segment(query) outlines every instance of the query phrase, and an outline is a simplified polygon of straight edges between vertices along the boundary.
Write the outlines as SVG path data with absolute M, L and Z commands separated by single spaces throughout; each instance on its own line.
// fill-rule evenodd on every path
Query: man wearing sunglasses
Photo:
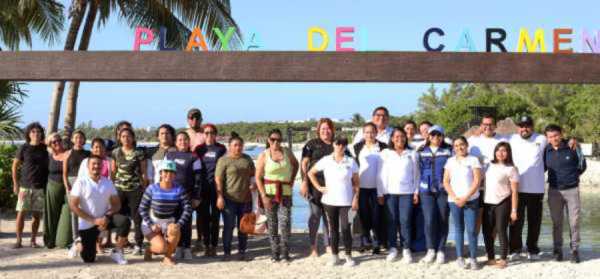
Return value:
M 204 143 L 205 139 L 204 135 L 202 132 L 202 122 L 203 120 L 201 111 L 197 108 L 193 108 L 188 111 L 187 116 L 188 129 L 185 130 L 189 136 L 190 140 L 190 146 L 191 150 L 195 150 L 196 147 Z

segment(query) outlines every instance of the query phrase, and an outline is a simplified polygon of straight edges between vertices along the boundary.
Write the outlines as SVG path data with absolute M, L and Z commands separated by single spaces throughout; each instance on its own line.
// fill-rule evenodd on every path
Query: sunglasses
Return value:
M 49 142 L 51 143 L 49 144 L 56 144 L 61 143 L 61 140 L 53 140 Z
M 215 135 L 218 134 L 214 131 L 205 131 L 204 134 L 209 135 Z
M 280 142 L 283 140 L 280 138 L 269 138 L 270 141 L 275 142 Z

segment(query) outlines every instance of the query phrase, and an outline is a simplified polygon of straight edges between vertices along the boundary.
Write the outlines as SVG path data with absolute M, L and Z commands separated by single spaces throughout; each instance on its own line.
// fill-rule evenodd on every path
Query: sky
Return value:
M 581 32 L 585 29 L 593 31 L 600 29 L 600 21 L 594 1 L 501 1 L 420 1 L 316 0 L 294 1 L 263 0 L 259 1 L 231 0 L 232 14 L 245 36 L 253 32 L 258 34 L 262 42 L 261 50 L 284 51 L 307 51 L 307 30 L 312 27 L 321 27 L 335 38 L 335 27 L 352 26 L 356 31 L 356 42 L 345 44 L 362 50 L 413 51 L 425 51 L 422 42 L 425 31 L 434 26 L 444 30 L 445 37 L 431 39 L 431 44 L 444 43 L 448 51 L 454 50 L 463 31 L 468 30 L 475 43 L 476 51 L 485 51 L 485 28 L 504 28 L 507 33 L 506 46 L 509 51 L 515 51 L 520 27 L 528 28 L 531 34 L 537 27 L 545 30 L 547 49 L 552 50 L 552 28 L 574 28 L 572 47 L 578 52 L 581 48 Z M 93 126 L 98 127 L 126 119 L 138 127 L 148 127 L 168 123 L 178 127 L 184 126 L 187 109 L 194 107 L 201 108 L 206 122 L 221 123 L 240 121 L 278 121 L 328 117 L 347 120 L 356 112 L 368 119 L 373 108 L 384 104 L 394 116 L 410 113 L 417 109 L 418 97 L 432 84 L 428 83 L 182 83 L 87 83 L 80 84 L 77 123 L 92 121 Z M 134 31 L 115 15 L 104 27 L 95 29 L 89 50 L 133 50 Z M 48 118 L 49 104 L 54 83 L 44 82 L 31 82 L 24 86 L 29 95 L 22 108 L 22 122 L 39 121 L 45 125 Z M 35 38 L 32 50 L 62 50 L 66 33 L 61 41 L 51 46 Z M 154 51 L 153 47 L 142 47 L 142 51 Z M 448 84 L 434 84 L 438 88 L 445 88 Z M 334 50 L 334 43 L 330 43 L 328 50 Z M 63 3 L 68 7 L 70 0 Z

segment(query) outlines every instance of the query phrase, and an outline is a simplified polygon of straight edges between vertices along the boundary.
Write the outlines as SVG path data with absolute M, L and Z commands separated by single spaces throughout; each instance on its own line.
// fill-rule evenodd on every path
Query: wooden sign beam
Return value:
M 1 51 L 0 56 L 0 80 L 29 81 L 46 81 L 67 80 L 121 82 L 143 81 L 148 82 L 178 81 L 195 82 L 469 82 L 494 83 L 600 83 L 600 54 L 479 53 L 459 52 L 291 52 L 287 51 L 215 52 L 153 51 L 132 52 L 128 51 L 91 51 L 85 52 L 39 51 L 7 52 Z

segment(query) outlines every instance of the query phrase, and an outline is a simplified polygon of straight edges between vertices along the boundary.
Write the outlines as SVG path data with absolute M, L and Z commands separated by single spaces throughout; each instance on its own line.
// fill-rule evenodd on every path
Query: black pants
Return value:
M 94 262 L 96 257 L 97 250 L 96 249 L 96 243 L 100 232 L 96 226 L 83 230 L 79 230 L 79 235 L 81 239 L 82 249 L 80 255 L 84 262 L 89 263 Z M 129 233 L 131 222 L 128 217 L 120 214 L 116 214 L 109 218 L 108 230 L 115 230 L 118 237 L 127 237 Z
M 215 189 L 216 185 L 210 185 L 207 193 L 203 194 L 201 202 L 196 213 L 196 223 L 198 238 L 203 238 L 203 243 L 205 247 L 216 247 L 218 243 L 220 212 L 216 205 L 217 197 Z
M 511 198 L 510 196 L 498 204 L 483 204 L 483 213 L 482 226 L 486 253 L 489 260 L 495 260 L 494 241 L 494 231 L 496 233 L 500 243 L 501 259 L 505 260 L 507 258 L 508 248 L 508 239 L 507 234 L 508 226 L 511 210 Z
M 373 247 L 379 247 L 382 236 L 383 227 L 381 225 L 382 216 L 386 213 L 381 208 L 377 201 L 377 189 L 367 189 L 361 188 L 359 196 L 359 208 L 358 210 L 361 227 L 361 245 L 365 245 L 372 243 Z M 373 240 L 371 237 L 371 230 L 373 233 Z
M 138 210 L 141 199 L 143 195 L 143 189 L 137 189 L 132 191 L 125 191 L 117 190 L 119 198 L 121 202 L 121 207 L 120 214 L 127 216 L 133 220 L 135 233 L 134 237 L 136 245 L 142 247 L 143 245 L 144 238 L 143 234 L 141 230 L 141 224 L 142 220 Z
M 526 216 L 528 225 L 527 238 L 526 243 L 528 252 L 532 254 L 538 254 L 540 251 L 538 245 L 538 241 L 541 227 L 543 204 L 543 193 L 538 194 L 536 193 L 518 193 L 518 218 L 516 222 L 509 227 L 509 231 L 510 253 L 520 253 L 523 247 L 522 238 L 523 227 Z M 527 215 L 524 214 L 527 210 Z
M 348 218 L 349 206 L 331 206 L 323 204 L 325 212 L 327 216 L 332 254 L 337 255 L 339 252 L 339 246 L 340 226 L 341 229 L 344 245 L 346 255 L 351 255 L 352 247 L 352 239 L 351 230 Z

